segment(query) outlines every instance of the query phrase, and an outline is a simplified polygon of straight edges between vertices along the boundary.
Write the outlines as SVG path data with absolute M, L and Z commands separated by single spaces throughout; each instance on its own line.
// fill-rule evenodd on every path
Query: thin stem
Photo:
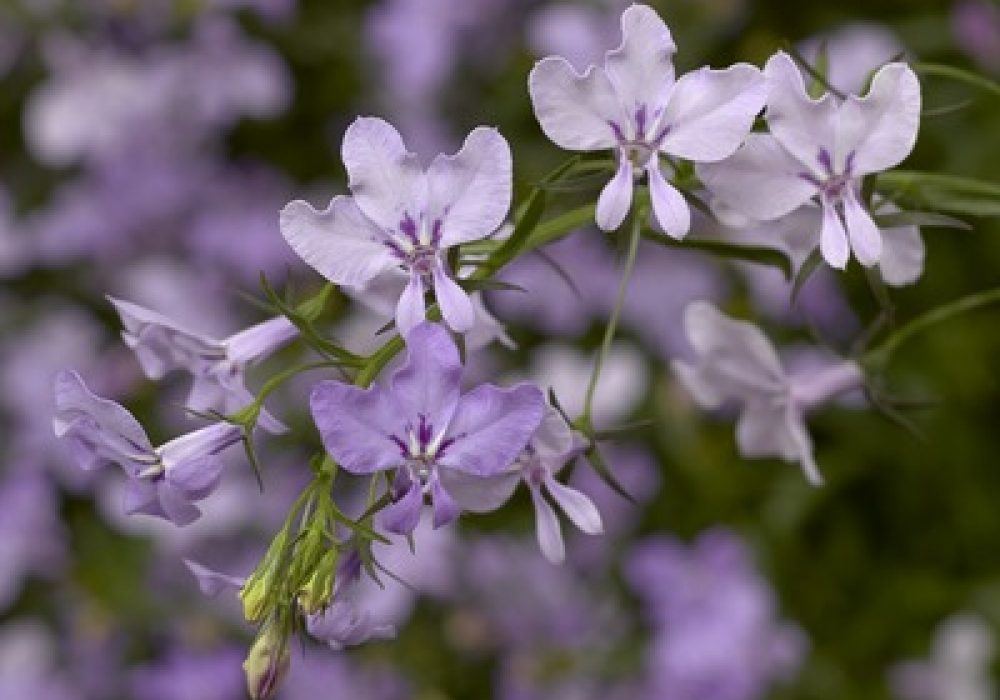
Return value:
M 632 215 L 632 223 L 625 263 L 620 282 L 615 305 L 606 327 L 601 346 L 590 378 L 585 397 L 583 413 L 583 425 L 592 432 L 592 404 L 602 369 L 614 338 L 634 267 L 642 229 L 642 215 L 637 208 Z

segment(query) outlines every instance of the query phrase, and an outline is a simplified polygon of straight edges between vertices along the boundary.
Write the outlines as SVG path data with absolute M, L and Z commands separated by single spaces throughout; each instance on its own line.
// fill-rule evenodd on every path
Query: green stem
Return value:
M 601 346 L 590 378 L 585 397 L 582 421 L 588 432 L 592 432 L 592 404 L 602 369 L 614 338 L 634 267 L 641 235 L 643 216 L 637 208 L 633 210 L 632 223 L 625 263 L 620 282 L 615 305 L 606 327 Z
M 1000 288 L 965 297 L 927 312 L 899 328 L 896 332 L 879 345 L 869 351 L 861 359 L 866 364 L 876 364 L 885 363 L 894 352 L 904 343 L 915 335 L 930 327 L 948 320 L 956 316 L 996 303 L 1000 303 Z

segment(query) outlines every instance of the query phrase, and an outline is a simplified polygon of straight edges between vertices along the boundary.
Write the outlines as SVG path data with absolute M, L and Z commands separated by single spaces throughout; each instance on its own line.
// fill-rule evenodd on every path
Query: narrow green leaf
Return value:
M 793 304 L 796 302 L 802 289 L 812 274 L 816 271 L 823 261 L 822 255 L 818 246 L 812 250 L 812 251 L 806 259 L 795 276 L 792 287 L 791 298 Z
M 913 65 L 914 70 L 920 74 L 944 78 L 966 84 L 1000 98 L 1000 84 L 979 74 L 950 65 L 923 62 Z
M 781 270 L 787 280 L 791 280 L 793 275 L 792 263 L 788 256 L 777 249 L 759 246 L 747 246 L 734 244 L 722 241 L 692 238 L 688 238 L 678 241 L 664 234 L 648 229 L 643 229 L 643 237 L 650 241 L 666 247 L 697 250 L 722 258 L 737 260 L 773 267 Z
M 874 219 L 879 228 L 891 228 L 907 226 L 938 227 L 966 230 L 972 230 L 973 227 L 963 220 L 943 214 L 932 212 L 904 211 L 892 213 L 875 215 Z
M 637 502 L 635 498 L 627 491 L 614 474 L 604 458 L 595 442 L 584 454 L 584 455 L 598 476 L 616 493 L 633 504 Z

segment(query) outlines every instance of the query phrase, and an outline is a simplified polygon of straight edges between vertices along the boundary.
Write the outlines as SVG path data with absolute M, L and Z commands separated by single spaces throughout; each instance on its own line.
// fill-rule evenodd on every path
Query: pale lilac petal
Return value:
M 797 458 L 804 475 L 809 483 L 814 486 L 821 486 L 825 483 L 815 460 L 812 440 L 805 425 L 802 414 L 791 404 L 786 409 L 786 421 L 790 437 L 796 447 L 798 454 Z
M 823 205 L 823 221 L 820 236 L 820 248 L 822 256 L 829 265 L 838 269 L 842 269 L 846 267 L 850 252 L 848 238 L 842 222 L 834 206 L 824 200 Z
M 565 547 L 559 522 L 555 511 L 545 499 L 538 488 L 531 488 L 530 492 L 535 513 L 536 527 L 536 535 L 539 547 L 543 554 L 551 563 L 559 564 L 565 560 Z
M 160 504 L 156 485 L 147 479 L 132 478 L 126 481 L 123 492 L 123 510 L 126 514 L 131 515 L 138 513 L 159 517 L 167 518 Z
M 886 283 L 892 286 L 902 286 L 914 283 L 923 273 L 926 249 L 918 226 L 902 226 L 882 230 L 883 242 L 882 254 L 878 263 L 881 276 Z
M 400 449 L 392 440 L 393 435 L 405 442 L 406 436 L 402 433 L 406 421 L 397 402 L 379 384 L 366 390 L 336 381 L 322 381 L 313 388 L 310 398 L 311 412 L 325 448 L 338 464 L 351 473 L 367 474 L 395 467 L 404 461 Z
M 521 478 L 520 471 L 512 470 L 490 477 L 477 476 L 439 465 L 438 474 L 442 486 L 463 510 L 479 513 L 491 512 L 501 507 L 511 498 Z
M 167 469 L 165 473 L 165 478 L 168 483 L 175 488 L 187 499 L 192 501 L 204 499 L 215 490 L 219 483 L 224 462 L 219 458 L 214 456 L 203 456 L 186 459 Z
M 807 478 L 814 485 L 822 484 L 822 480 L 812 456 L 812 444 L 798 412 L 792 405 L 775 402 L 755 402 L 747 404 L 741 413 L 737 425 L 737 442 L 741 455 L 750 458 L 770 457 L 800 463 Z
M 560 483 L 554 478 L 550 476 L 544 482 L 546 488 L 555 501 L 574 524 L 584 533 L 595 535 L 603 533 L 603 526 L 600 514 L 590 497 L 578 490 Z
M 108 296 L 120 317 L 123 325 L 122 337 L 127 346 L 133 350 L 146 376 L 151 379 L 159 379 L 173 369 L 185 369 L 196 373 L 208 364 L 224 357 L 224 350 L 221 344 L 205 336 L 186 329 L 160 313 L 130 302 Z
M 843 198 L 846 227 L 851 247 L 859 263 L 864 266 L 869 267 L 879 262 L 882 251 L 882 236 L 877 226 L 871 216 L 858 200 L 853 188 L 848 187 Z
M 413 272 L 398 301 L 395 314 L 395 320 L 398 332 L 404 336 L 408 335 L 414 328 L 425 320 L 425 290 L 422 277 L 419 273 Z
M 661 150 L 671 155 L 699 162 L 715 162 L 732 155 L 749 134 L 756 116 L 763 108 L 767 94 L 767 84 L 759 69 L 752 65 L 740 63 L 723 70 L 713 70 L 706 67 L 687 74 L 679 79 L 670 94 L 661 123 L 668 131 L 661 143 Z
M 428 192 L 428 216 L 432 222 L 439 219 L 442 223 L 441 247 L 445 248 L 482 238 L 494 232 L 504 221 L 510 206 L 513 180 L 511 150 L 506 140 L 496 129 L 480 127 L 473 130 L 466 139 L 461 150 L 453 156 L 440 155 L 432 162 L 427 172 Z
M 305 201 L 297 200 L 285 206 L 279 215 L 279 225 L 282 235 L 296 254 L 321 275 L 335 284 L 351 286 L 360 286 L 396 265 L 397 261 L 384 242 L 386 234 L 363 213 L 353 197 L 337 196 L 332 199 L 326 210 L 318 211 Z
M 783 52 L 779 52 L 770 58 L 763 71 L 768 82 L 768 97 L 765 115 L 771 132 L 790 153 L 803 163 L 816 169 L 820 150 L 824 148 L 832 158 L 835 153 L 835 136 L 837 105 L 833 96 L 827 93 L 819 100 L 814 100 L 808 96 L 802 74 L 790 56 Z
M 326 644 L 334 651 L 339 651 L 347 647 L 359 645 L 372 640 L 392 639 L 395 635 L 395 629 L 392 625 L 378 624 L 368 612 L 357 609 L 351 601 L 343 600 L 336 600 L 320 614 L 306 616 L 306 628 L 310 636 Z
M 632 202 L 634 184 L 633 175 L 633 167 L 630 161 L 624 157 L 619 159 L 618 167 L 614 176 L 605 186 L 600 193 L 596 208 L 595 222 L 602 230 L 610 232 L 618 229 L 627 215 Z
M 423 497 L 422 488 L 419 482 L 415 480 L 410 480 L 409 486 L 403 495 L 398 500 L 381 510 L 378 515 L 381 527 L 388 532 L 403 535 L 408 535 L 412 533 L 419 522 L 423 504 Z
M 418 416 L 423 416 L 435 435 L 443 431 L 452 419 L 459 401 L 462 366 L 457 347 L 448 332 L 439 324 L 424 322 L 414 328 L 406 337 L 407 352 L 405 363 L 393 374 L 390 384 L 394 399 L 399 405 L 400 419 L 415 422 Z
M 545 412 L 545 401 L 542 393 L 535 385 L 524 384 L 504 389 L 489 385 L 481 385 L 461 398 L 447 433 L 447 439 L 452 441 L 439 458 L 439 463 L 467 473 L 482 476 L 494 476 L 507 469 L 524 448 L 540 424 Z
M 216 455 L 240 441 L 242 436 L 242 431 L 239 426 L 224 422 L 219 422 L 185 434 L 166 443 L 157 450 L 168 470 L 187 460 L 208 456 Z
M 183 559 L 184 564 L 195 577 L 203 595 L 214 597 L 224 590 L 240 590 L 246 582 L 245 578 L 228 575 L 211 569 L 191 560 Z
M 342 159 L 348 172 L 349 186 L 357 204 L 365 216 L 385 230 L 395 230 L 407 214 L 415 218 L 426 206 L 426 180 L 416 155 L 407 151 L 402 139 L 394 127 L 382 119 L 370 117 L 358 117 L 345 132 L 342 148 Z
M 260 361 L 277 350 L 298 335 L 298 330 L 286 317 L 280 316 L 252 326 L 231 336 L 223 341 L 228 359 L 240 365 L 244 365 Z
M 689 232 L 691 220 L 690 208 L 683 196 L 673 185 L 667 182 L 663 175 L 656 158 L 647 169 L 650 194 L 655 218 L 660 227 L 672 238 L 680 240 Z
M 653 113 L 662 108 L 674 83 L 674 68 L 672 60 L 676 47 L 668 27 L 653 9 L 645 5 L 636 4 L 629 7 L 621 16 L 622 44 L 606 56 L 605 69 L 623 105 L 630 115 L 644 106 Z
M 807 202 L 817 191 L 817 187 L 802 177 L 807 171 L 800 162 L 789 154 L 773 136 L 762 134 L 751 134 L 742 146 L 730 157 L 720 162 L 697 164 L 697 173 L 707 189 L 727 206 L 746 216 L 759 221 L 769 221 L 785 216 Z
M 434 474 L 429 482 L 433 516 L 433 527 L 437 529 L 452 522 L 458 518 L 462 511 L 461 506 L 452 497 L 444 487 L 438 476 Z
M 543 463 L 552 464 L 567 460 L 576 447 L 573 432 L 560 412 L 547 404 L 544 418 L 530 441 L 531 446 Z
M 213 374 L 200 374 L 194 376 L 185 404 L 187 408 L 199 413 L 206 413 L 212 410 L 219 410 L 225 405 L 228 393 Z
M 166 518 L 179 527 L 183 527 L 197 520 L 202 513 L 186 496 L 181 490 L 175 487 L 168 481 L 161 481 L 156 484 L 159 503 Z
M 861 98 L 851 95 L 842 106 L 838 115 L 837 150 L 846 159 L 851 153 L 851 162 L 855 176 L 886 170 L 896 166 L 909 155 L 915 144 L 920 123 L 921 103 L 920 83 L 913 70 L 903 63 L 892 63 L 882 67 L 874 76 L 868 94 Z
M 548 57 L 538 62 L 529 75 L 529 91 L 536 116 L 545 135 L 559 147 L 575 151 L 592 151 L 615 147 L 617 142 L 613 124 L 623 129 L 627 117 L 606 74 L 600 68 L 592 67 L 583 75 L 578 74 L 566 60 L 560 57 Z
M 444 264 L 440 257 L 435 262 L 433 273 L 433 281 L 435 296 L 445 321 L 451 329 L 458 333 L 465 333 L 471 330 L 475 324 L 475 312 L 470 297 L 452 278 L 444 268 Z
M 729 395 L 728 389 L 724 383 L 718 382 L 715 374 L 707 367 L 703 365 L 696 365 L 674 359 L 671 364 L 672 371 L 697 404 L 703 408 L 711 410 L 719 408 L 726 400 Z

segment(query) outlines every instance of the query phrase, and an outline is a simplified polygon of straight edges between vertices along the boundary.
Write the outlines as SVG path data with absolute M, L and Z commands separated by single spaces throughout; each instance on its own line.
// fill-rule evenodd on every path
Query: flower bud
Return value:
M 284 680 L 290 665 L 290 656 L 286 636 L 276 626 L 269 624 L 263 630 L 253 644 L 243 665 L 246 678 L 248 692 L 252 700 L 266 700 L 272 696 Z
M 256 622 L 262 619 L 268 611 L 267 598 L 270 577 L 265 576 L 258 578 L 252 578 L 245 583 L 239 594 L 243 604 L 244 614 L 247 621 Z
M 329 605 L 332 595 L 336 569 L 339 553 L 337 549 L 331 549 L 323 555 L 309 579 L 299 592 L 299 603 L 306 614 L 315 614 Z

